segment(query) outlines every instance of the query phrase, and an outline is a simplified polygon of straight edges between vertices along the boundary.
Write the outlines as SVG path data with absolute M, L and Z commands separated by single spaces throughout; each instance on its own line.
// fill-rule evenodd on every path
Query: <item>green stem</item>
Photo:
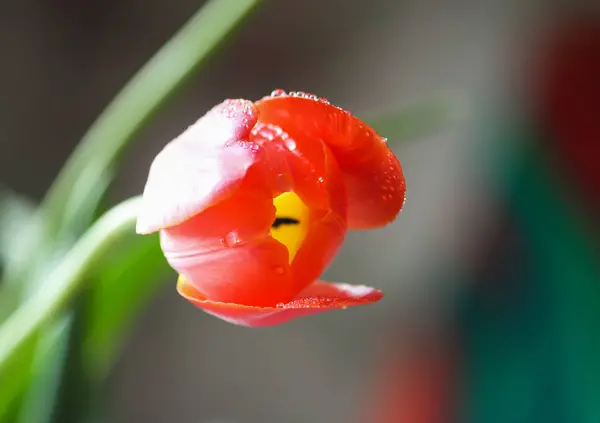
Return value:
M 170 41 L 165 44 L 156 54 L 133 78 L 99 117 L 86 134 L 50 189 L 42 205 L 41 209 L 48 224 L 51 236 L 61 230 L 64 223 L 78 216 L 87 203 L 87 197 L 94 194 L 99 182 L 105 181 L 113 160 L 175 90 L 183 84 L 253 8 L 259 4 L 261 0 L 209 0 Z
M 133 231 L 141 198 L 136 197 L 120 204 L 103 215 L 75 245 L 69 252 L 61 263 L 57 266 L 37 292 L 19 307 L 5 322 L 0 328 L 0 377 L 13 356 L 18 353 L 20 348 L 35 337 L 39 330 L 54 317 L 58 315 L 80 288 L 85 275 L 89 268 L 114 245 L 121 239 L 122 234 Z

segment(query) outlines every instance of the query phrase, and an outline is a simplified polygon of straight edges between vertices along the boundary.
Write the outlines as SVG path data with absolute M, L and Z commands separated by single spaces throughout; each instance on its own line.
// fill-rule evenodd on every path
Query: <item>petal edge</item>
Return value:
M 148 234 L 183 222 L 221 199 L 226 198 L 237 188 L 244 178 L 249 168 L 256 160 L 255 151 L 239 142 L 248 140 L 250 132 L 257 120 L 257 109 L 251 101 L 239 100 L 227 100 L 216 106 L 163 148 L 152 163 L 144 190 L 142 204 L 136 227 L 137 234 Z
M 394 220 L 405 204 L 406 186 L 401 166 L 398 160 L 387 144 L 386 139 L 382 137 L 373 129 L 349 112 L 315 96 L 301 93 L 278 94 L 276 96 L 266 97 L 256 102 L 260 122 L 279 126 L 293 139 L 321 140 L 331 149 L 345 177 L 348 200 L 348 224 L 350 229 L 367 229 L 385 226 Z
M 383 298 L 383 293 L 377 289 L 361 285 L 353 285 L 342 283 L 328 283 L 321 281 L 316 281 L 299 294 L 296 299 L 286 303 L 282 303 L 269 307 L 259 307 L 211 301 L 202 297 L 191 285 L 180 279 L 177 285 L 177 289 L 180 295 L 207 313 L 233 324 L 250 327 L 261 327 L 272 326 L 284 323 L 290 320 L 332 310 L 364 305 L 378 301 Z

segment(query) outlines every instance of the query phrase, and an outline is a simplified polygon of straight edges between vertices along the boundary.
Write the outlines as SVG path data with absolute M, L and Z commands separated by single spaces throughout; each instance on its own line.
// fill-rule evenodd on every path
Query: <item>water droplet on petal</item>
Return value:
M 278 275 L 283 275 L 285 273 L 285 269 L 281 266 L 277 266 L 273 268 L 273 272 Z
M 233 247 L 238 244 L 241 243 L 241 240 L 238 233 L 234 231 L 227 233 L 223 239 L 222 240 L 225 246 L 229 247 Z
M 285 143 L 286 147 L 291 151 L 294 151 L 296 148 L 297 147 L 295 141 L 291 139 L 287 139 Z
M 271 96 L 272 97 L 277 97 L 284 96 L 287 94 L 285 90 L 281 89 L 276 89 L 272 91 Z

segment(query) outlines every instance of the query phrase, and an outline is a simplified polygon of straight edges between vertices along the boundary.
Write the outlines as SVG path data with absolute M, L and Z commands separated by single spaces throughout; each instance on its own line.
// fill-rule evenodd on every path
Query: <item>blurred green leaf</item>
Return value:
M 85 282 L 88 288 L 77 300 L 72 308 L 73 319 L 70 325 L 70 329 L 65 339 L 65 358 L 62 362 L 60 380 L 53 395 L 52 409 L 46 411 L 45 415 L 38 413 L 38 419 L 18 423 L 82 423 L 87 421 L 94 412 L 98 388 L 97 384 L 93 383 L 84 368 L 84 358 L 81 346 L 87 328 L 85 316 L 88 299 L 91 293 L 92 283 Z
M 87 329 L 83 342 L 85 365 L 94 379 L 101 379 L 105 377 L 123 340 L 124 336 L 133 323 L 140 310 L 164 283 L 166 279 L 172 272 L 165 259 L 159 245 L 158 235 L 150 236 L 133 236 L 121 243 L 106 262 L 101 264 L 93 275 L 96 281 L 87 310 Z
M 79 304 L 76 320 L 70 334 L 69 352 L 59 396 L 52 414 L 52 422 L 65 423 L 87 421 L 98 407 L 97 398 L 102 391 L 103 384 L 126 337 L 140 311 L 163 284 L 165 278 L 171 271 L 164 258 L 159 244 L 158 235 L 148 236 L 141 236 L 131 233 L 123 236 L 119 243 L 88 272 L 88 289 Z
M 17 401 L 22 394 L 26 385 L 34 375 L 34 371 L 31 365 L 34 359 L 36 343 L 32 341 L 20 349 L 19 353 L 12 356 L 7 364 L 0 374 L 1 378 L 0 389 L 0 421 L 5 422 L 15 422 L 19 411 L 15 409 Z M 46 351 L 50 356 L 52 351 Z
M 67 309 L 82 287 L 88 272 L 126 233 L 133 234 L 140 199 L 134 198 L 123 203 L 109 211 L 96 222 L 66 255 L 62 261 L 49 273 L 43 285 L 23 302 L 16 311 L 12 313 L 0 327 L 0 375 L 2 394 L 0 398 L 0 415 L 4 414 L 8 405 L 23 388 L 23 381 L 27 382 L 38 369 L 31 365 L 31 351 L 35 349 L 35 344 L 40 333 L 46 334 L 54 332 L 46 325 L 51 323 Z M 15 383 L 5 384 L 9 377 L 14 379 Z M 48 343 L 51 348 L 55 348 L 55 343 Z
M 409 139 L 416 139 L 432 135 L 440 131 L 447 130 L 467 116 L 464 99 L 458 94 L 444 94 L 422 102 L 403 108 L 398 111 L 376 114 L 366 120 L 381 135 L 388 138 L 390 145 Z
M 104 381 L 128 331 L 135 322 L 135 318 L 161 286 L 171 271 L 162 254 L 157 236 L 139 236 L 133 233 L 126 233 L 107 256 L 96 262 L 89 274 L 89 289 L 86 293 L 85 308 L 81 317 L 83 329 L 75 343 L 78 348 L 73 354 L 79 354 L 82 366 L 78 375 L 89 383 L 98 384 Z M 38 405 L 26 407 L 34 409 L 21 416 L 23 422 L 39 421 L 40 410 L 50 410 L 48 401 L 57 390 L 57 381 L 54 377 L 61 374 L 60 367 L 65 364 L 64 356 L 70 320 L 60 319 L 37 343 L 33 342 L 28 344 L 19 355 L 24 360 L 8 367 L 8 372 L 3 372 L 0 387 L 0 418 L 3 410 L 8 410 L 8 403 L 21 395 L 30 382 L 37 378 L 38 382 L 29 393 L 29 401 L 25 400 L 24 405 L 33 403 Z M 82 389 L 94 389 L 94 387 L 82 387 Z
M 33 201 L 23 196 L 5 189 L 0 188 L 0 260 L 2 271 L 2 278 L 3 284 L 15 283 L 15 274 L 19 268 L 23 267 L 27 263 L 27 258 L 32 252 L 27 249 L 39 229 L 39 220 L 36 214 L 36 207 Z
M 30 366 L 32 382 L 27 391 L 22 397 L 19 406 L 18 415 L 14 422 L 21 423 L 44 423 L 49 422 L 53 412 L 54 404 L 63 376 L 66 363 L 68 341 L 71 330 L 72 323 L 75 317 L 74 312 L 69 312 L 53 323 L 39 339 L 37 343 L 31 343 L 36 346 Z M 17 377 L 24 377 L 18 373 Z M 19 395 L 18 391 L 12 395 Z M 28 381 L 24 379 L 22 383 Z

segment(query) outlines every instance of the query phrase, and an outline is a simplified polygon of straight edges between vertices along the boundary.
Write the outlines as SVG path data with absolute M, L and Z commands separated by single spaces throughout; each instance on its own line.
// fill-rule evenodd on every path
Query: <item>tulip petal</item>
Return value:
M 267 196 L 262 198 L 247 195 L 240 189 L 234 195 L 179 225 L 160 231 L 161 246 L 168 262 L 180 275 L 184 275 L 188 282 L 195 287 L 199 294 L 215 301 L 264 306 L 293 299 L 302 288 L 295 286 L 293 275 L 290 271 L 289 253 L 286 247 L 271 237 L 270 232 L 271 225 L 275 218 L 275 209 L 272 199 Z
M 269 305 L 288 300 L 292 298 L 318 278 L 335 255 L 344 239 L 347 228 L 346 220 L 347 204 L 344 176 L 340 170 L 337 162 L 330 149 L 323 143 L 308 139 L 292 140 L 283 129 L 275 125 L 266 125 L 258 122 L 252 132 L 251 140 L 265 149 L 269 147 L 278 154 L 271 153 L 272 157 L 277 156 L 285 160 L 286 165 L 277 167 L 283 169 L 292 182 L 291 189 L 310 210 L 308 226 L 308 230 L 292 262 L 292 272 L 296 290 L 290 297 L 268 304 L 251 304 L 255 305 Z M 279 173 L 271 171 L 271 176 Z M 241 301 L 228 301 L 239 303 Z
M 385 139 L 380 136 L 370 127 L 344 110 L 314 96 L 297 93 L 286 95 L 279 93 L 275 96 L 267 97 L 255 103 L 259 113 L 259 122 L 279 126 L 293 139 L 301 140 L 322 141 L 331 149 L 345 177 L 348 202 L 348 224 L 350 229 L 363 229 L 383 226 L 394 220 L 404 204 L 406 188 L 400 163 L 389 148 Z
M 221 200 L 231 195 L 244 179 L 250 166 L 256 162 L 259 151 L 246 141 L 257 120 L 257 111 L 252 102 L 245 100 L 227 100 L 215 107 L 164 148 L 157 156 L 151 166 L 143 195 L 143 201 L 136 228 L 138 233 L 146 234 L 179 224 Z
M 182 296 L 207 313 L 233 324 L 251 327 L 263 327 L 281 324 L 293 319 L 333 310 L 363 305 L 378 301 L 383 297 L 383 293 L 375 288 L 359 285 L 352 285 L 341 283 L 328 283 L 320 281 L 316 281 L 303 290 L 294 300 L 271 307 L 260 307 L 212 301 L 205 298 L 190 284 L 180 277 L 177 286 L 177 290 Z

